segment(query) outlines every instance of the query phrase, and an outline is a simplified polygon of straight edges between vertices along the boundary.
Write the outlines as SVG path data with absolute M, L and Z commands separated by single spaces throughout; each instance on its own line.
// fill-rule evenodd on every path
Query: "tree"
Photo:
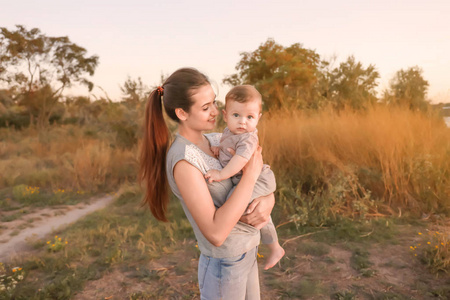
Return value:
M 49 37 L 41 33 L 37 27 L 30 30 L 18 24 L 16 30 L 11 31 L 4 27 L 0 27 L 0 80 L 14 93 L 19 104 L 26 106 L 30 111 L 30 119 L 36 116 L 38 125 L 43 126 L 47 124 L 53 109 L 58 102 L 65 88 L 70 87 L 74 84 L 86 85 L 90 91 L 94 87 L 93 83 L 87 79 L 86 75 L 93 75 L 98 62 L 98 56 L 86 56 L 87 50 L 71 42 L 68 37 Z
M 415 109 L 426 110 L 428 106 L 428 103 L 425 98 L 426 98 L 427 91 L 429 84 L 422 76 L 423 70 L 416 65 L 405 70 L 402 69 L 398 71 L 391 80 L 389 90 L 385 92 L 384 101 L 389 104 L 402 105 L 408 106 L 410 109 L 417 110 Z
M 379 75 L 374 66 L 370 65 L 365 69 L 361 62 L 357 62 L 353 56 L 349 56 L 345 62 L 340 63 L 339 67 L 330 70 L 329 66 L 332 65 L 328 62 L 323 62 L 319 83 L 320 94 L 330 102 L 338 109 L 348 106 L 357 109 L 363 108 L 377 101 L 375 88 L 376 88 Z
M 124 84 L 120 88 L 122 92 L 123 95 L 122 99 L 126 102 L 136 104 L 143 101 L 147 98 L 150 93 L 150 92 L 149 88 L 145 85 L 143 83 L 141 77 L 138 77 L 137 80 L 133 80 L 129 75 L 128 77 Z
M 319 62 L 319 56 L 315 51 L 303 48 L 301 44 L 296 43 L 288 47 L 284 47 L 278 44 L 272 39 L 268 39 L 265 43 L 261 44 L 255 51 L 241 53 L 241 59 L 238 63 L 235 68 L 239 72 L 224 78 L 223 83 L 232 85 L 245 84 L 250 84 L 255 86 L 262 94 L 265 108 L 298 107 L 308 106 L 314 99 L 314 93 L 313 88 L 317 80 L 316 74 Z

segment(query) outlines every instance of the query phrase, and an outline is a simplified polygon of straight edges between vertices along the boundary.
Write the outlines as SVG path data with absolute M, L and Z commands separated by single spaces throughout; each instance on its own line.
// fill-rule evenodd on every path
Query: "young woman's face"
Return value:
M 187 119 L 183 123 L 193 129 L 202 131 L 211 130 L 215 128 L 216 117 L 219 113 L 216 105 L 216 96 L 210 84 L 206 84 L 196 89 L 191 97 L 193 104 L 190 109 L 189 113 L 187 113 Z

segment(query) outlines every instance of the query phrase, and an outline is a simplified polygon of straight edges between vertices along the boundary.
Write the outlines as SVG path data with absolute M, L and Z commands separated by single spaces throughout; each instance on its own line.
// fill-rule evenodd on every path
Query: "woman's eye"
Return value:
M 207 111 L 209 107 L 205 107 L 204 106 L 203 111 Z

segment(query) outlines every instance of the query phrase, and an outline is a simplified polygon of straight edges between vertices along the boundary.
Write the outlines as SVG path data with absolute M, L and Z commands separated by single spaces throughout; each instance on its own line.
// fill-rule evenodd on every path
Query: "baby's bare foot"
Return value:
M 273 267 L 276 263 L 280 261 L 280 259 L 284 256 L 285 252 L 285 250 L 278 244 L 280 243 L 276 243 L 276 245 L 270 244 L 272 245 L 269 245 L 270 250 L 270 254 L 268 255 L 266 263 L 264 267 L 264 270 L 267 270 Z

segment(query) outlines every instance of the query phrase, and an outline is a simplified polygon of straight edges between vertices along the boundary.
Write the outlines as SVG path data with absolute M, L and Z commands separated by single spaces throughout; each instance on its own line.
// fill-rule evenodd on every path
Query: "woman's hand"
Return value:
M 267 224 L 268 220 L 269 222 L 271 212 L 275 203 L 275 198 L 273 192 L 272 194 L 255 199 L 249 206 L 246 211 L 246 214 L 240 218 L 240 221 L 253 226 L 258 229 L 260 229 Z

